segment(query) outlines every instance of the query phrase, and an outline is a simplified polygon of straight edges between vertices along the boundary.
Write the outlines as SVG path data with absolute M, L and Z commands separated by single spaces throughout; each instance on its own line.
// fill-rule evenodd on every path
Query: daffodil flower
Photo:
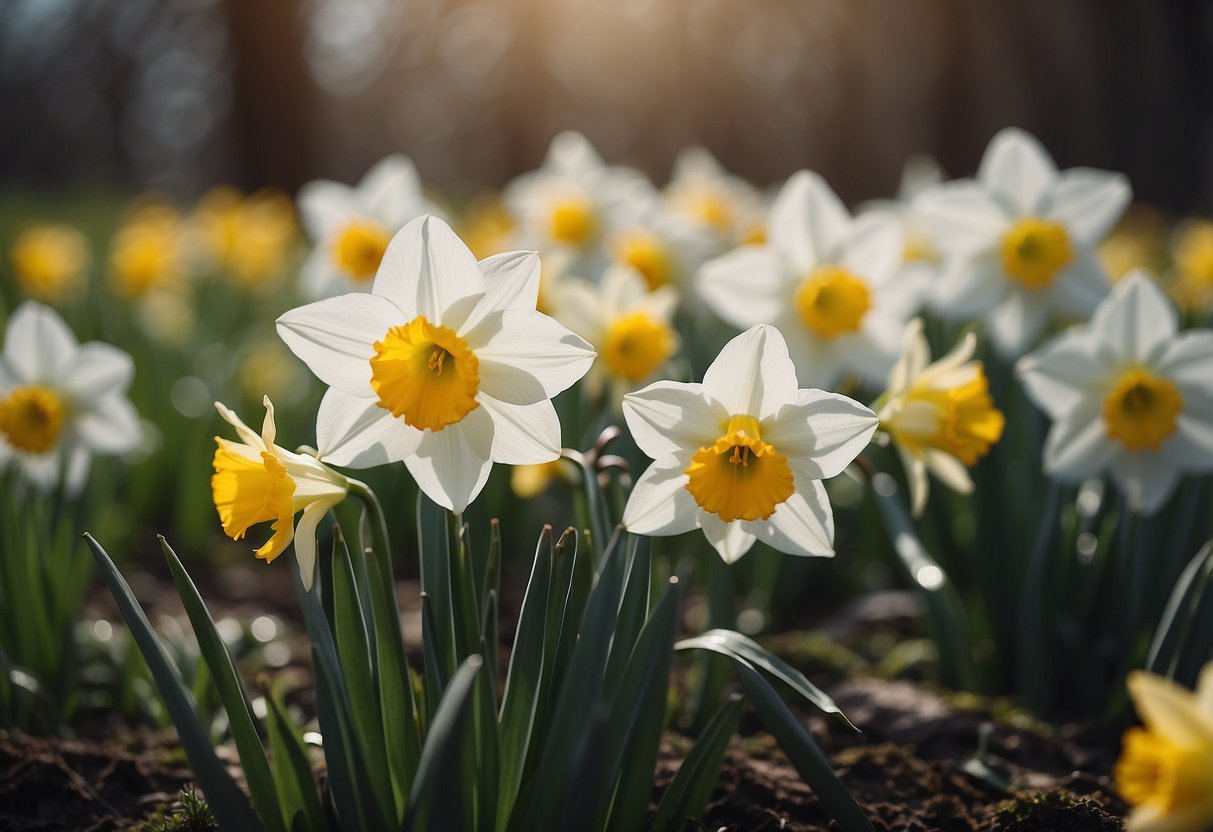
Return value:
M 555 460 L 560 452 L 560 426 L 550 399 L 585 375 L 595 352 L 583 340 L 535 308 L 539 284 L 539 257 L 531 252 L 513 252 L 478 261 L 444 222 L 428 215 L 409 223 L 391 240 L 370 294 L 356 293 L 319 301 L 286 313 L 277 323 L 283 341 L 330 387 L 321 404 L 317 425 L 320 458 L 333 464 L 361 468 L 403 460 L 421 489 L 434 501 L 459 514 L 483 488 L 493 462 L 532 464 Z
M 313 457 L 292 452 L 276 445 L 276 428 L 273 405 L 267 395 L 263 400 L 266 412 L 260 436 L 251 429 L 232 411 L 221 403 L 214 403 L 218 412 L 236 431 L 239 443 L 216 436 L 217 448 L 213 458 L 212 497 L 225 533 L 234 540 L 241 540 L 253 525 L 270 521 L 273 531 L 272 537 L 255 551 L 256 557 L 272 563 L 294 541 L 296 557 L 305 588 L 310 589 L 313 583 L 316 554 L 316 527 L 327 511 L 341 502 L 349 491 L 349 480 Z M 294 515 L 302 511 L 298 526 L 293 525 Z
M 322 298 L 353 291 L 368 291 L 392 236 L 409 221 L 437 209 L 425 198 L 413 163 L 405 156 L 397 154 L 385 158 L 370 169 L 356 188 L 328 180 L 311 181 L 300 189 L 298 203 L 301 221 L 316 246 L 303 267 L 302 284 L 305 292 L 312 298 Z
M 603 276 L 601 285 L 575 278 L 566 278 L 555 290 L 552 303 L 554 317 L 586 340 L 597 350 L 598 358 L 587 377 L 587 386 L 591 396 L 597 397 L 605 386 L 609 388 L 611 402 L 618 408 L 624 395 L 650 381 L 664 369 L 679 347 L 679 338 L 670 323 L 679 298 L 677 290 L 670 285 L 649 293 L 643 277 L 626 266 L 612 266 Z
M 788 179 L 771 209 L 766 245 L 747 245 L 706 263 L 699 272 L 699 290 L 708 307 L 726 322 L 741 328 L 770 323 L 782 332 L 802 383 L 823 387 L 834 386 L 844 374 L 856 374 L 873 383 L 880 383 L 898 356 L 902 331 L 916 304 L 915 294 L 893 280 L 901 262 L 901 235 L 896 223 L 874 219 L 855 221 L 821 176 L 804 170 Z
M 1108 471 L 1136 511 L 1151 515 L 1165 503 L 1183 473 L 1213 471 L 1213 332 L 1201 330 L 1178 333 L 1176 312 L 1159 287 L 1143 272 L 1137 271 L 1118 282 L 1107 299 L 1098 306 L 1088 326 L 1072 329 L 1024 358 L 1016 366 L 1030 398 L 1054 420 L 1043 450 L 1045 473 L 1073 483 Z
M 913 514 L 918 517 L 925 507 L 929 488 L 928 471 L 959 493 L 970 493 L 974 486 L 966 468 L 973 466 L 1002 435 L 1005 421 L 1003 414 L 994 407 L 982 363 L 971 360 L 976 348 L 976 337 L 968 332 L 950 353 L 933 363 L 921 319 L 915 318 L 907 329 L 902 356 L 891 372 L 886 391 L 874 405 L 883 428 L 892 439 L 907 472 Z
M 942 258 L 933 238 L 930 225 L 916 208 L 916 200 L 922 194 L 938 186 L 943 180 L 943 173 L 937 161 L 930 156 L 912 156 L 903 167 L 899 190 L 895 199 L 874 200 L 861 206 L 863 216 L 891 220 L 900 228 L 902 258 L 896 282 L 911 288 L 919 305 L 927 300 L 940 273 Z
M 135 211 L 115 236 L 110 251 L 111 283 L 116 293 L 125 298 L 143 297 L 155 290 L 169 288 L 179 285 L 186 274 L 185 238 L 180 218 L 170 206 L 161 204 L 150 204 Z
M 982 159 L 975 181 L 950 182 L 919 196 L 915 207 L 931 226 L 934 243 L 946 258 L 932 304 L 942 315 L 959 320 L 985 316 L 994 346 L 1007 357 L 1018 358 L 1036 341 L 1050 317 L 1061 315 L 1085 320 L 1108 291 L 1110 284 L 1096 251 L 1099 243 L 1112 229 L 1132 198 L 1127 178 L 1119 174 L 1081 167 L 1059 173 L 1052 159 L 1034 138 L 1021 130 L 1008 127 L 993 138 Z
M 759 325 L 730 340 L 706 372 L 700 385 L 661 381 L 625 397 L 623 409 L 628 426 L 640 449 L 655 461 L 638 480 L 625 507 L 623 523 L 633 533 L 658 536 L 673 535 L 700 528 L 725 562 L 736 562 L 758 539 L 788 554 L 829 556 L 833 554 L 834 517 L 821 480 L 837 475 L 864 449 L 876 428 L 878 419 L 869 409 L 847 397 L 814 389 L 798 389 L 795 369 L 782 336 L 771 326 Z
M 692 147 L 681 151 L 675 161 L 670 182 L 663 191 L 664 201 L 674 214 L 690 222 L 714 241 L 714 253 L 718 254 L 745 243 L 759 242 L 764 232 L 766 206 L 761 192 L 743 179 L 728 174 L 706 147 Z
M 57 312 L 34 301 L 26 301 L 16 310 L 7 324 L 0 362 L 0 466 L 15 465 L 26 480 L 40 490 L 49 491 L 62 480 L 66 493 L 75 495 L 83 488 L 93 454 L 121 454 L 134 449 L 142 437 L 141 421 L 126 395 L 135 369 L 128 353 L 100 341 L 81 344 Z
M 1213 663 L 1202 670 L 1195 692 L 1187 690 L 1167 678 L 1143 671 L 1132 672 L 1127 679 L 1128 691 L 1145 726 L 1130 728 L 1124 735 L 1122 752 L 1114 771 L 1118 792 L 1133 808 L 1125 827 L 1128 832 L 1201 832 L 1213 824 Z
M 89 248 L 87 240 L 81 232 L 67 224 L 39 224 L 23 230 L 14 241 L 11 251 L 11 260 L 16 281 L 27 297 L 52 303 L 60 303 L 77 294 L 84 288 L 85 274 L 89 261 Z

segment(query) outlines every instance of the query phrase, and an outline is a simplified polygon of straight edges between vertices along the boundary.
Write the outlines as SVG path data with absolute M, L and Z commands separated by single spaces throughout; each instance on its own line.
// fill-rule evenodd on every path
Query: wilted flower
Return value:
M 1085 319 L 1108 291 L 1109 283 L 1095 249 L 1116 223 L 1131 199 L 1131 190 L 1124 175 L 1086 168 L 1076 168 L 1059 173 L 1052 159 L 1034 138 L 1019 129 L 1007 128 L 993 138 L 980 164 L 976 181 L 949 182 L 920 196 L 915 206 L 930 223 L 935 244 L 946 257 L 933 305 L 945 316 L 957 319 L 985 316 L 995 348 L 1008 357 L 1018 357 L 1036 341 L 1050 317 L 1060 314 Z
M 135 211 L 115 236 L 110 249 L 111 284 L 120 296 L 128 298 L 141 297 L 152 291 L 179 283 L 186 274 L 185 238 L 180 217 L 171 207 L 161 204 L 150 204 Z
M 331 388 L 322 402 L 317 425 L 320 456 L 333 464 L 363 467 L 403 460 L 421 489 L 435 502 L 461 513 L 482 489 L 493 463 L 530 464 L 551 461 L 560 454 L 560 425 L 550 399 L 585 374 L 595 355 L 583 340 L 535 309 L 539 280 L 539 259 L 534 253 L 512 252 L 478 262 L 444 222 L 428 215 L 406 225 L 390 243 L 370 294 L 354 293 L 313 303 L 282 315 L 277 328 L 285 342 Z
M 301 189 L 298 198 L 299 211 L 305 228 L 316 244 L 303 269 L 303 288 L 308 295 L 317 299 L 351 291 L 368 291 L 389 242 L 394 234 L 409 221 L 427 213 L 435 213 L 435 208 L 423 195 L 420 181 L 410 158 L 397 154 L 385 158 L 370 169 L 356 188 L 326 180 L 310 182 Z
M 1124 827 L 1130 832 L 1200 832 L 1213 823 L 1213 663 L 1202 670 L 1195 693 L 1185 689 L 1169 679 L 1143 671 L 1130 672 L 1126 685 L 1145 727 L 1130 728 L 1124 735 L 1122 752 L 1114 771 L 1118 792 L 1134 808 Z
M 1108 470 L 1135 510 L 1148 514 L 1157 511 L 1171 494 L 1183 472 L 1213 471 L 1213 332 L 1203 330 L 1178 333 L 1176 312 L 1158 286 L 1143 272 L 1135 272 L 1119 282 L 1094 313 L 1089 326 L 1071 330 L 1019 361 L 1018 370 L 1030 398 L 1054 420 L 1044 448 L 1045 471 L 1072 483 Z
M 204 255 L 226 276 L 246 287 L 263 288 L 276 284 L 280 278 L 291 254 L 296 232 L 294 212 L 288 197 L 276 191 L 262 190 L 246 197 L 234 188 L 224 186 L 212 190 L 199 201 L 194 218 L 195 234 Z
M 242 539 L 250 527 L 258 523 L 272 522 L 273 536 L 255 552 L 257 557 L 272 563 L 294 540 L 296 556 L 305 588 L 312 587 L 316 554 L 315 528 L 326 512 L 344 499 L 349 489 L 349 480 L 313 457 L 290 452 L 276 444 L 276 428 L 273 405 L 267 395 L 263 400 L 266 411 L 261 434 L 254 432 L 232 411 L 221 403 L 214 403 L 218 412 L 237 432 L 239 443 L 215 436 L 218 447 L 213 457 L 212 496 L 225 533 L 234 540 Z M 296 528 L 293 524 L 294 514 L 303 511 Z
M 756 539 L 791 555 L 833 555 L 833 514 L 821 480 L 839 474 L 867 444 L 878 424 L 872 411 L 847 397 L 814 389 L 797 389 L 796 373 L 782 336 L 773 326 L 756 326 L 731 340 L 708 369 L 701 385 L 660 381 L 624 398 L 624 414 L 629 428 L 640 449 L 655 460 L 637 482 L 625 507 L 623 524 L 636 534 L 668 536 L 700 528 L 725 561 L 734 562 L 748 551 Z
M 704 147 L 691 147 L 682 151 L 675 161 L 671 180 L 663 192 L 665 202 L 674 214 L 688 221 L 715 241 L 715 252 L 721 253 L 744 243 L 754 243 L 763 241 L 766 205 L 761 193 L 745 180 L 727 173 L 712 154 Z
M 0 362 L 0 466 L 15 464 L 25 479 L 41 490 L 50 490 L 62 479 L 66 493 L 78 494 L 85 482 L 93 454 L 120 454 L 131 450 L 139 443 L 142 433 L 138 415 L 125 395 L 134 373 L 130 355 L 108 344 L 91 342 L 81 345 L 57 312 L 34 301 L 26 301 L 16 310 L 7 325 Z
M 916 303 L 914 293 L 894 280 L 901 261 L 901 236 L 896 223 L 878 220 L 855 220 L 820 176 L 803 170 L 788 179 L 770 211 L 767 244 L 744 246 L 705 264 L 699 274 L 699 290 L 706 303 L 721 319 L 740 328 L 771 322 L 782 332 L 802 383 L 832 387 L 844 373 L 853 373 L 878 384 L 897 358 L 902 330 Z
M 908 328 L 901 358 L 890 373 L 887 390 L 873 406 L 879 417 L 882 429 L 888 433 L 897 449 L 907 473 L 914 516 L 919 516 L 925 507 L 929 489 L 928 472 L 933 474 L 954 490 L 963 493 L 972 492 L 973 484 L 966 468 L 974 465 L 1002 435 L 1005 419 L 994 406 L 982 363 L 971 360 L 976 348 L 976 337 L 968 332 L 949 354 L 933 363 L 921 319 L 914 319 Z
M 603 275 L 601 286 L 576 278 L 568 278 L 561 283 L 553 297 L 553 316 L 592 345 L 599 355 L 586 379 L 590 394 L 597 397 L 604 385 L 610 386 L 610 399 L 618 406 L 623 396 L 650 380 L 664 369 L 668 361 L 678 350 L 680 341 L 670 322 L 678 302 L 678 292 L 670 285 L 649 293 L 642 277 L 627 266 L 613 266 Z
M 42 224 L 29 227 L 20 233 L 13 244 L 11 258 L 15 277 L 22 293 L 29 297 L 52 303 L 60 303 L 81 291 L 84 286 L 85 273 L 89 260 L 89 245 L 83 234 L 67 224 Z

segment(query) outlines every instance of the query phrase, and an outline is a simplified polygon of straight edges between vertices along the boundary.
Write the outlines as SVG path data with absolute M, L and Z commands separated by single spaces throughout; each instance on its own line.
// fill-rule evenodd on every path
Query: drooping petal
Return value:
M 478 399 L 481 407 L 487 410 L 493 420 L 492 461 L 515 465 L 539 464 L 552 461 L 559 457 L 561 448 L 561 433 L 559 420 L 551 401 L 546 398 L 532 404 L 520 405 L 500 401 L 483 393 Z
M 700 510 L 689 490 L 685 470 L 689 464 L 689 453 L 683 452 L 662 457 L 648 467 L 635 484 L 624 511 L 622 523 L 632 533 L 654 536 L 663 536 L 679 534 L 696 528 L 699 522 Z
M 214 406 L 221 417 L 234 428 L 241 441 L 246 445 L 258 451 L 266 450 L 261 435 L 251 429 L 236 413 L 221 402 L 215 401 Z
M 405 464 L 421 490 L 434 502 L 456 513 L 462 513 L 481 491 L 492 467 L 493 420 L 484 408 L 476 408 L 460 421 L 437 432 L 426 430 L 415 452 L 405 459 Z
M 958 493 L 967 494 L 973 491 L 973 483 L 966 467 L 960 460 L 951 454 L 937 449 L 928 448 L 924 455 L 924 461 L 928 470 L 952 490 Z
M 1057 176 L 1057 166 L 1038 140 L 1020 128 L 1004 128 L 991 141 L 980 163 L 977 178 L 984 185 L 998 193 L 1019 213 L 1037 212 L 1040 201 Z
M 773 326 L 761 325 L 749 329 L 726 344 L 704 375 L 703 390 L 707 397 L 722 404 L 730 415 L 747 415 L 762 420 L 774 414 L 786 403 L 797 401 L 797 382 L 795 370 L 782 335 Z
M 746 530 L 742 520 L 726 523 L 713 513 L 700 510 L 698 517 L 699 524 L 709 542 L 716 550 L 725 563 L 730 564 L 734 563 L 747 553 L 757 539 L 755 535 Z
M 762 439 L 770 443 L 813 480 L 826 479 L 837 475 L 859 455 L 868 444 L 878 424 L 877 416 L 868 408 L 845 396 L 816 389 L 799 390 L 796 401 L 783 406 L 772 419 L 762 422 Z
M 1132 198 L 1132 191 L 1127 178 L 1122 174 L 1087 168 L 1073 168 L 1060 173 L 1056 181 L 1044 197 L 1042 215 L 1063 222 L 1078 242 L 1085 246 L 1094 246 L 1104 239 L 1120 219 Z
M 700 270 L 696 283 L 699 294 L 710 309 L 723 320 L 732 325 L 741 328 L 772 322 L 779 316 L 788 302 L 788 282 L 784 276 L 787 266 L 773 249 L 767 246 L 743 246 L 708 262 Z
M 9 320 L 5 333 L 3 355 L 11 374 L 18 383 L 44 383 L 57 381 L 74 358 L 79 348 L 75 336 L 59 314 L 49 307 L 28 299 L 20 305 Z
M 284 343 L 325 383 L 352 395 L 371 395 L 371 369 L 370 360 L 375 354 L 374 344 L 393 327 L 403 325 L 411 321 L 393 303 L 385 298 L 365 293 L 353 293 L 315 302 L 289 311 L 277 319 L 277 330 Z
M 67 496 L 74 497 L 82 493 L 87 482 L 93 455 L 89 449 L 82 445 L 77 445 L 66 451 L 66 457 L 64 469 L 64 491 Z
M 1116 284 L 1107 298 L 1093 314 L 1090 326 L 1092 334 L 1108 344 L 1123 361 L 1148 361 L 1174 337 L 1178 327 L 1176 311 L 1161 290 L 1145 272 L 1138 270 L 1131 273 Z
M 90 342 L 81 346 L 66 368 L 66 373 L 60 382 L 62 389 L 66 390 L 78 401 L 88 401 L 108 393 L 123 392 L 129 387 L 134 371 L 134 364 L 129 354 L 111 345 L 99 342 Z
M 833 557 L 834 522 L 832 510 L 823 485 L 817 481 L 797 481 L 798 490 L 778 506 L 768 522 L 754 525 L 761 528 L 760 538 L 773 548 L 789 555 Z
M 406 322 L 421 314 L 434 323 L 443 323 L 446 311 L 462 299 L 486 292 L 485 280 L 475 259 L 468 248 L 445 222 L 431 215 L 425 215 L 410 222 L 394 236 L 385 252 L 373 285 L 373 293 L 388 299 L 400 309 Z
M 330 388 L 325 394 L 318 409 L 316 426 L 319 457 L 328 464 L 361 469 L 402 461 L 416 449 L 421 440 L 421 432 L 392 415 L 390 411 L 379 406 L 376 399 L 351 396 L 335 388 Z
M 1164 454 L 1145 449 L 1138 451 L 1124 451 L 1113 456 L 1110 465 L 1110 472 L 1113 479 L 1126 496 L 1132 509 L 1144 515 L 1153 515 L 1163 506 L 1173 493 L 1181 476 L 1181 471 Z
M 654 459 L 659 459 L 669 454 L 696 449 L 709 444 L 721 435 L 730 414 L 719 403 L 715 406 L 704 396 L 703 385 L 660 380 L 637 392 L 624 396 L 623 412 L 629 431 L 637 445 L 645 454 Z
M 490 316 L 474 330 L 465 334 L 466 341 L 475 351 L 480 364 L 481 389 L 496 398 L 516 404 L 532 404 L 540 398 L 551 398 L 569 387 L 587 372 L 595 357 L 595 352 L 587 342 L 546 315 L 533 310 L 511 309 Z
M 317 546 L 316 537 L 316 528 L 327 512 L 333 506 L 323 501 L 317 501 L 307 506 L 302 513 L 294 531 L 294 544 L 296 559 L 304 588 L 310 591 L 314 582 Z

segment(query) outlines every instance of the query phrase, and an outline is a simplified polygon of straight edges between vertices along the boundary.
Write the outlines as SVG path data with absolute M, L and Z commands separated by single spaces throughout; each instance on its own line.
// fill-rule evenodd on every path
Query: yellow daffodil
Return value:
M 246 287 L 263 288 L 276 283 L 281 277 L 289 258 L 296 233 L 295 217 L 290 201 L 285 195 L 275 191 L 265 190 L 246 196 L 233 188 L 225 186 L 211 190 L 199 203 L 194 220 L 196 233 L 203 252 L 225 276 Z
M 1120 795 L 1134 808 L 1126 823 L 1127 832 L 1200 832 L 1213 824 L 1213 666 L 1212 662 L 1202 670 L 1195 692 L 1189 691 L 1167 678 L 1141 671 L 1129 674 L 1127 688 L 1145 727 L 1130 728 L 1124 735 L 1122 752 L 1113 771 Z
M 40 224 L 26 229 L 19 234 L 10 252 L 14 273 L 22 292 L 28 297 L 52 303 L 60 303 L 81 291 L 84 285 L 85 272 L 89 259 L 89 247 L 86 239 L 76 228 L 63 224 Z
M 1186 224 L 1177 235 L 1174 248 L 1174 270 L 1171 287 L 1173 296 L 1183 309 L 1202 312 L 1213 308 L 1213 222 L 1203 221 L 1193 221 Z
M 559 481 L 570 484 L 576 483 L 578 479 L 576 465 L 562 457 L 550 462 L 535 464 L 516 465 L 511 469 L 510 486 L 514 494 L 521 499 L 530 499 L 543 493 L 555 482 Z
M 293 541 L 304 586 L 310 590 L 313 580 L 316 552 L 315 529 L 325 513 L 344 499 L 349 489 L 349 480 L 313 457 L 294 453 L 275 444 L 276 430 L 273 406 L 268 396 L 263 399 L 266 411 L 261 434 L 254 432 L 230 409 L 216 401 L 217 412 L 237 431 L 239 443 L 216 436 L 217 449 L 213 458 L 212 496 L 225 533 L 234 540 L 242 539 L 250 527 L 258 523 L 272 522 L 273 536 L 255 551 L 257 557 L 272 563 Z M 293 527 L 293 516 L 303 511 L 297 527 Z
M 180 282 L 185 273 L 185 252 L 182 225 L 178 214 L 170 206 L 157 204 L 143 207 L 135 212 L 115 236 L 110 251 L 111 283 L 116 293 L 125 298 L 143 297 L 151 292 Z
M 873 407 L 900 454 L 908 476 L 913 514 L 919 516 L 925 507 L 929 487 L 928 472 L 932 473 L 955 491 L 970 493 L 974 485 L 966 469 L 974 465 L 1002 435 L 1005 418 L 994 406 L 982 363 L 971 360 L 976 348 L 976 338 L 970 331 L 945 358 L 930 363 L 930 348 L 924 333 L 921 319 L 914 319 L 907 330 L 902 356 L 891 372 L 886 391 Z

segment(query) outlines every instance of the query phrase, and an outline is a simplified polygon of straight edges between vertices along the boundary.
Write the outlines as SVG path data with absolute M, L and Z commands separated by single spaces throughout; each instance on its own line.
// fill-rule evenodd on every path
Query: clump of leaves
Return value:
M 166 811 L 161 819 L 149 821 L 139 828 L 139 832 L 216 832 L 219 828 L 218 824 L 205 800 L 198 795 L 192 785 L 181 789 L 178 800 Z

